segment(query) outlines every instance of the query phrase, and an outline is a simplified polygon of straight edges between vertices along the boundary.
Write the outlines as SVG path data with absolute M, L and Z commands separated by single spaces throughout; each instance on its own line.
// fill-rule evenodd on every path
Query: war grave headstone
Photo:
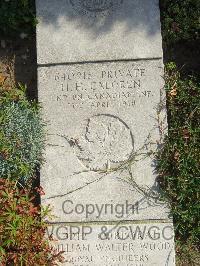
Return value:
M 161 147 L 167 130 L 163 69 L 161 32 L 158 0 L 52 0 L 44 1 L 36 0 L 36 6 L 39 23 L 37 27 L 38 81 L 38 96 L 43 108 L 44 117 L 48 126 L 48 131 L 44 165 L 41 170 L 41 184 L 46 193 L 42 198 L 42 204 L 53 206 L 53 217 L 49 225 L 48 233 L 56 239 L 55 246 L 59 251 L 64 251 L 65 265 L 88 266 L 116 266 L 175 265 L 173 225 L 168 204 L 161 200 L 157 179 L 155 152 Z

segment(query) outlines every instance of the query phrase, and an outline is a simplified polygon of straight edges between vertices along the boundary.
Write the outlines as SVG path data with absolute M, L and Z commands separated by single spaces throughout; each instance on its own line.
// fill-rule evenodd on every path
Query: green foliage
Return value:
M 161 12 L 162 26 L 162 30 L 163 38 L 166 43 L 174 43 L 181 40 L 193 40 L 200 39 L 200 0 L 160 0 Z
M 27 190 L 17 188 L 14 182 L 6 179 L 0 179 L 0 265 L 32 266 L 39 265 L 51 265 L 49 266 L 57 265 L 57 262 L 62 261 L 61 253 L 57 253 L 51 246 L 51 239 L 47 239 L 45 232 L 47 229 L 47 225 L 44 219 L 48 218 L 49 212 L 48 208 L 40 210 L 40 207 L 35 207 L 32 202 L 34 198 L 32 195 L 36 192 L 28 188 Z M 41 187 L 36 190 L 41 193 Z
M 24 33 L 31 33 L 35 27 L 35 26 L 37 22 L 34 11 L 34 1 L 32 0 L 1 0 L 0 3 L 0 36 L 5 35 L 6 37 L 10 36 L 14 36 L 23 32 Z
M 200 84 L 192 77 L 185 80 L 181 79 L 179 73 L 176 69 L 174 64 L 170 63 L 166 68 L 166 78 L 165 76 L 167 93 L 168 115 L 169 133 L 166 138 L 164 147 L 158 155 L 158 169 L 160 174 L 159 181 L 164 193 L 171 205 L 171 209 L 174 220 L 176 237 L 178 249 L 181 258 L 188 259 L 188 265 L 192 265 L 194 252 L 190 251 L 197 249 L 200 238 L 200 152 Z M 186 250 L 189 252 L 186 254 Z
M 44 124 L 41 118 L 38 105 L 36 103 L 28 101 L 25 96 L 25 89 L 21 86 L 18 88 L 10 88 L 8 90 L 2 85 L 0 88 L 0 177 L 5 178 L 16 179 L 20 177 L 20 181 L 26 182 L 32 176 L 42 160 L 42 151 L 44 147 Z

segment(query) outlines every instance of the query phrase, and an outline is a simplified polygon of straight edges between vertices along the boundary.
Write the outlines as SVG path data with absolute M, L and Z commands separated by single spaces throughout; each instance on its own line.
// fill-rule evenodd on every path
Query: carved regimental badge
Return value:
M 87 14 L 85 15 L 95 16 L 101 14 L 105 14 L 116 9 L 118 7 L 125 1 L 123 0 L 69 0 L 73 8 L 81 14 Z
M 75 152 L 78 158 L 83 164 L 85 166 L 91 170 L 101 170 L 110 169 L 114 168 L 118 166 L 123 162 L 127 161 L 133 152 L 134 146 L 133 136 L 130 129 L 120 118 L 110 115 L 97 115 L 88 119 L 83 127 L 81 136 L 78 143 L 74 146 Z

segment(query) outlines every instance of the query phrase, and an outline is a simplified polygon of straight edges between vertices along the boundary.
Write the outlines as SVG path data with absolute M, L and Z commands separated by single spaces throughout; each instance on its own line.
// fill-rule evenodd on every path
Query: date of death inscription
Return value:
M 106 68 L 106 70 L 101 68 L 85 71 L 78 69 L 62 71 L 57 71 L 54 73 L 53 80 L 54 91 L 56 94 L 54 98 L 59 104 L 63 104 L 72 107 L 73 109 L 92 108 L 111 108 L 121 106 L 125 108 L 134 107 L 138 105 L 146 105 L 154 96 L 152 90 L 148 89 L 148 70 L 141 68 L 136 68 L 132 68 L 124 69 L 123 68 L 115 70 Z

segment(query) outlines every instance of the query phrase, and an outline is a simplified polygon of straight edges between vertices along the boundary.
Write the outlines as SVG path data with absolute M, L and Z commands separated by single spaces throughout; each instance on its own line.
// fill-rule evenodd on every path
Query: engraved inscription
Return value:
M 67 265 L 86 266 L 134 266 L 168 265 L 175 265 L 173 259 L 173 251 L 174 247 L 173 238 L 174 236 L 172 224 L 141 224 L 131 225 L 126 224 L 120 225 L 111 226 L 113 225 L 105 226 L 94 226 L 83 225 L 75 226 L 65 226 L 65 230 L 62 230 L 61 239 L 59 236 L 61 232 L 57 235 L 58 231 L 53 225 L 50 231 L 58 239 L 59 243 L 54 245 L 58 252 L 63 252 Z M 110 230 L 105 234 L 104 228 L 106 228 Z M 63 237 L 63 232 L 66 232 L 64 240 Z M 64 229 L 63 224 L 61 229 Z M 158 253 L 159 255 L 159 262 L 158 259 Z
M 67 258 L 66 262 L 73 265 L 75 263 L 81 263 L 81 265 L 88 265 L 88 264 L 93 266 L 96 260 L 92 253 L 97 252 L 100 263 L 105 263 L 102 265 L 112 265 L 116 266 L 121 265 L 125 265 L 127 266 L 132 265 L 136 266 L 137 265 L 149 265 L 150 261 L 150 257 L 151 253 L 164 251 L 168 254 L 172 250 L 173 246 L 172 242 L 163 241 L 159 241 L 155 243 L 151 241 L 148 243 L 142 242 L 138 245 L 140 252 L 136 252 L 136 248 L 134 243 L 126 242 L 116 243 L 112 242 L 108 242 L 104 243 L 94 242 L 91 244 L 80 244 L 70 243 L 60 244 L 56 247 L 58 252 L 65 252 Z M 78 253 L 79 255 L 75 255 Z
M 117 117 L 111 115 L 107 115 L 101 114 L 92 117 L 88 119 L 84 127 L 83 132 L 78 144 L 74 146 L 77 156 L 84 165 L 92 170 L 100 170 L 109 169 L 115 167 L 121 163 L 129 159 L 130 156 L 133 151 L 133 137 L 131 132 L 129 128 L 122 120 Z
M 88 71 L 83 71 L 75 70 L 55 73 L 54 80 L 60 93 L 57 94 L 56 99 L 59 103 L 64 103 L 70 106 L 74 109 L 80 109 L 89 108 L 96 109 L 100 108 L 105 109 L 121 106 L 125 108 L 135 107 L 138 103 L 139 105 L 146 104 L 154 96 L 152 91 L 147 88 L 145 79 L 147 74 L 147 70 L 143 68 L 138 68 L 133 65 L 132 68 L 112 70 L 108 69 L 104 70 Z

